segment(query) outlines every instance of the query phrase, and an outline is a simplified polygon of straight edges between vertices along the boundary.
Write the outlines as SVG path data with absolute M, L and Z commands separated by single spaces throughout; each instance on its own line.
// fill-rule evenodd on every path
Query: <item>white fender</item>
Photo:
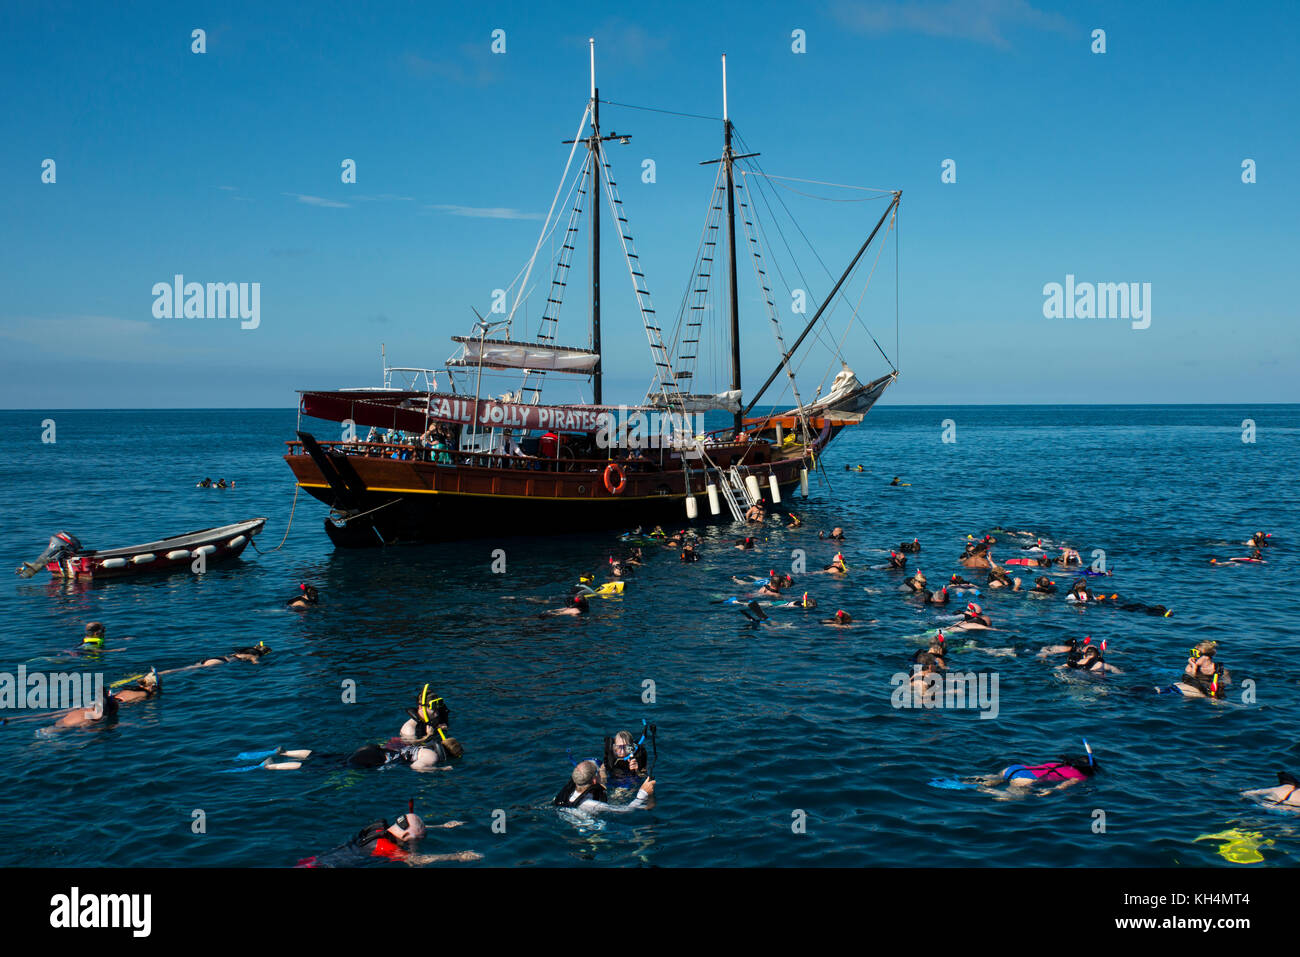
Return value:
M 147 553 L 135 556 L 131 559 L 132 563 L 139 565 L 149 563 L 154 561 L 156 557 L 153 553 Z
M 180 560 L 190 558 L 190 551 L 183 549 L 168 552 L 165 557 L 169 560 Z

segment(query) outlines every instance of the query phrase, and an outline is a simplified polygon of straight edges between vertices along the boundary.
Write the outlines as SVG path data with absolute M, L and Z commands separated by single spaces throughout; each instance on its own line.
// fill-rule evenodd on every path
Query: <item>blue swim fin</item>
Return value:
M 235 756 L 233 760 L 240 761 L 261 761 L 271 757 L 276 756 L 279 752 L 279 748 L 260 751 L 251 751 L 243 752 Z

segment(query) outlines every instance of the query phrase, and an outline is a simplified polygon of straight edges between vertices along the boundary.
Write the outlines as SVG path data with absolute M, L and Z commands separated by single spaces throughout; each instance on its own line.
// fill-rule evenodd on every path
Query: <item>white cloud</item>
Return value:
M 518 220 L 543 220 L 542 214 L 523 212 L 514 208 L 492 207 L 471 207 L 449 204 L 436 204 L 426 207 L 447 212 L 453 215 L 467 217 Z
M 319 207 L 336 208 L 349 208 L 350 204 L 346 203 L 314 196 L 289 192 L 282 194 L 284 195 L 294 197 L 301 203 Z

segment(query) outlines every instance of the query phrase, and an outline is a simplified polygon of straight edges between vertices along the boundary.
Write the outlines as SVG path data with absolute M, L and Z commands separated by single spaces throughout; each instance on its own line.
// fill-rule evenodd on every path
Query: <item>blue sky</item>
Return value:
M 897 403 L 1296 401 L 1300 356 L 1296 291 L 1300 78 L 1291 46 L 1300 13 L 1294 4 L 939 2 L 697 3 L 488 5 L 410 4 L 6 4 L 0 14 L 0 65 L 7 102 L 0 112 L 0 408 L 293 406 L 295 389 L 378 384 L 380 341 L 395 365 L 436 365 L 530 255 L 588 94 L 587 36 L 596 37 L 598 78 L 603 100 L 720 116 L 719 53 L 728 53 L 732 118 L 769 173 L 901 190 L 901 378 L 886 400 Z M 631 145 L 610 147 L 656 306 L 669 324 L 685 288 L 711 187 L 721 123 L 603 105 L 602 127 L 632 134 Z M 637 401 L 648 382 L 648 350 L 617 248 L 605 245 L 606 400 Z M 235 321 L 153 318 L 151 288 L 178 273 L 193 281 L 261 283 L 261 326 L 243 331 Z M 1151 328 L 1136 331 L 1123 319 L 1044 319 L 1042 286 L 1070 275 L 1081 281 L 1151 283 Z M 829 203 L 783 194 L 826 263 L 837 273 L 879 215 L 880 203 Z M 747 259 L 741 259 L 746 385 L 765 379 L 776 357 Z M 866 323 L 894 355 L 893 237 L 862 303 Z M 585 342 L 584 270 L 575 267 L 562 340 Z M 850 337 L 846 351 L 862 379 L 888 370 L 868 340 Z M 811 259 L 802 263 L 814 298 L 833 283 Z M 342 159 L 357 161 L 357 184 L 339 182 Z M 814 387 L 828 364 L 819 354 L 805 366 Z M 192 29 L 206 29 L 207 53 L 190 52 Z M 657 182 L 639 181 L 642 159 L 655 159 Z M 1256 160 L 1258 182 L 1241 183 L 1243 159 Z M 939 181 L 944 159 L 956 161 L 957 183 Z M 807 53 L 791 52 L 792 30 L 806 31 Z M 1093 29 L 1106 30 L 1106 53 L 1091 53 Z M 57 182 L 41 183 L 43 159 L 55 159 Z M 787 340 L 799 328 L 782 291 Z M 505 30 L 506 54 L 490 52 L 494 29 Z

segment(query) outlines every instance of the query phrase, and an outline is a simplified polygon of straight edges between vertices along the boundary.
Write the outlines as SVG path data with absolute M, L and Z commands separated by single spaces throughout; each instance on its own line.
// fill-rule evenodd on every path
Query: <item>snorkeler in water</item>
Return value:
M 364 865 L 378 859 L 400 862 L 415 866 L 432 863 L 455 861 L 462 862 L 482 859 L 482 855 L 470 850 L 445 854 L 420 854 L 414 848 L 427 833 L 426 824 L 420 816 L 409 810 L 391 825 L 382 820 L 367 826 L 346 843 L 326 852 L 300 860 L 295 866 L 299 868 L 332 868 Z M 464 824 L 460 821 L 449 821 L 436 827 L 449 829 Z
M 630 731 L 619 731 L 615 735 L 605 737 L 604 758 L 599 767 L 599 782 L 607 788 L 624 788 L 637 785 L 648 776 L 648 756 L 645 743 L 648 736 L 653 740 L 657 729 L 643 719 L 643 729 L 640 740 L 636 740 Z
M 1038 652 L 1038 657 L 1042 658 L 1059 654 L 1064 654 L 1076 657 L 1081 654 L 1082 648 L 1091 643 L 1091 637 L 1087 636 L 1081 643 L 1076 637 L 1071 637 L 1062 644 L 1053 645 L 1044 647 Z
M 904 580 L 903 584 L 909 591 L 928 594 L 926 578 L 921 570 L 917 569 L 913 575 Z
M 206 658 L 191 665 L 159 672 L 162 675 L 171 674 L 237 661 L 259 663 L 263 656 L 271 652 L 271 648 L 262 641 L 258 641 L 256 645 L 238 648 L 226 655 Z
M 433 737 L 449 727 L 449 710 L 444 699 L 431 693 L 429 684 L 424 684 L 416 707 L 405 709 L 409 719 L 400 727 L 399 738 L 406 743 L 419 743 Z
M 926 604 L 937 605 L 947 605 L 949 602 L 948 588 L 945 586 L 938 590 L 929 593 L 926 598 Z
M 540 613 L 538 617 L 578 616 L 588 614 L 590 609 L 589 603 L 585 595 L 579 594 L 573 597 L 568 605 L 560 608 L 550 609 Z
M 300 593 L 287 600 L 286 605 L 291 608 L 300 609 L 316 605 L 319 603 L 319 594 L 316 587 L 303 583 L 299 585 Z
M 829 536 L 819 531 L 819 539 L 829 539 L 835 541 L 844 541 L 845 537 L 843 529 L 837 526 L 833 528 Z
M 928 654 L 932 660 L 932 664 L 939 670 L 946 670 L 948 666 L 946 661 L 947 649 L 945 637 L 941 630 L 931 640 L 927 649 L 918 651 L 913 655 L 912 664 L 923 664 L 922 659 Z
M 1104 658 L 1107 642 L 1103 640 L 1098 647 L 1087 642 L 1080 648 L 1068 653 L 1066 662 L 1058 668 L 1062 670 L 1077 670 L 1100 674 L 1112 673 L 1123 674 L 1117 667 L 1105 662 Z
M 989 569 L 987 585 L 991 589 L 1008 588 L 1013 591 L 1019 591 L 1021 587 L 1021 581 L 1019 577 L 1012 578 L 1004 569 L 993 563 Z
M 1214 660 L 1217 650 L 1218 641 L 1208 640 L 1199 643 L 1190 650 L 1188 660 L 1183 674 L 1178 683 L 1169 690 L 1174 690 L 1188 697 L 1208 697 L 1222 699 L 1226 697 L 1227 686 L 1231 684 L 1231 675 L 1223 665 Z
M 1243 791 L 1242 796 L 1268 807 L 1300 812 L 1300 779 L 1288 772 L 1282 771 L 1277 774 L 1279 786 Z
M 806 591 L 800 598 L 790 601 L 778 604 L 774 607 L 785 608 L 789 608 L 812 609 L 817 607 L 817 601 L 809 595 Z
M 1055 564 L 1062 567 L 1077 566 L 1082 565 L 1081 557 L 1079 553 L 1076 549 L 1065 547 L 1061 547 L 1061 556 L 1055 560 Z
M 80 659 L 96 659 L 105 654 L 126 650 L 121 648 L 110 649 L 105 647 L 107 636 L 105 624 L 97 621 L 93 621 L 86 624 L 82 641 L 79 646 L 29 660 L 33 662 L 56 662 Z
M 992 561 L 988 544 L 983 542 L 969 544 L 958 562 L 965 567 L 973 569 L 987 569 L 991 567 Z
M 962 620 L 953 625 L 949 626 L 949 630 L 982 630 L 991 629 L 991 619 L 983 613 L 982 608 L 979 604 L 970 601 L 962 612 Z
M 1037 578 L 1031 592 L 1041 594 L 1055 594 L 1058 590 L 1057 584 L 1049 577 L 1044 575 Z
M 349 768 L 382 768 L 391 765 L 405 765 L 415 771 L 426 771 L 447 768 L 451 759 L 463 756 L 464 748 L 455 738 L 440 736 L 440 740 L 430 740 L 427 744 L 394 746 L 396 742 L 366 745 L 358 749 L 347 758 L 346 763 Z
M 120 706 L 131 704 L 157 697 L 162 691 L 160 678 L 154 668 L 149 673 L 141 676 L 132 684 L 118 691 L 105 689 L 93 708 L 76 708 L 65 711 L 54 723 L 54 728 L 82 727 L 110 720 L 117 715 Z
M 1267 563 L 1260 548 L 1255 547 L 1250 556 L 1242 556 L 1220 559 L 1212 557 L 1209 561 L 1210 564 L 1215 565 L 1248 564 L 1260 564 Z
M 833 618 L 819 620 L 821 624 L 837 627 L 844 627 L 853 623 L 853 619 L 849 613 L 843 610 L 837 610 Z
M 888 568 L 892 570 L 901 570 L 905 568 L 907 559 L 906 556 L 895 551 L 891 550 L 889 553 Z
M 921 546 L 919 542 L 919 538 L 914 538 L 912 542 L 907 542 L 901 543 L 898 547 L 898 551 L 905 553 L 915 554 L 921 552 Z
M 595 761 L 582 761 L 574 768 L 570 779 L 554 798 L 553 805 L 579 814 L 585 817 L 613 813 L 626 813 L 646 807 L 654 793 L 654 781 L 648 778 L 640 784 L 636 797 L 628 804 L 616 805 L 608 803 L 608 793 L 598 779 L 599 769 Z
M 837 552 L 830 564 L 825 567 L 821 572 L 842 575 L 847 575 L 849 570 L 842 553 Z
M 735 545 L 736 549 L 746 550 L 750 550 L 755 548 L 754 538 L 750 537 L 746 537 L 746 538 L 738 540 Z
M 1052 762 L 1045 762 L 1033 765 L 1013 764 L 1005 768 L 999 775 L 983 779 L 981 783 L 990 788 L 1006 783 L 1012 788 L 1023 788 L 1042 783 L 1057 784 L 1052 790 L 1059 790 L 1095 776 L 1101 769 L 1085 739 L 1086 754 L 1081 756 L 1063 756 Z
M 914 692 L 926 692 L 931 691 L 935 676 L 941 675 L 946 669 L 946 664 L 941 656 L 928 651 L 922 651 L 915 655 L 912 662 L 909 682 Z

